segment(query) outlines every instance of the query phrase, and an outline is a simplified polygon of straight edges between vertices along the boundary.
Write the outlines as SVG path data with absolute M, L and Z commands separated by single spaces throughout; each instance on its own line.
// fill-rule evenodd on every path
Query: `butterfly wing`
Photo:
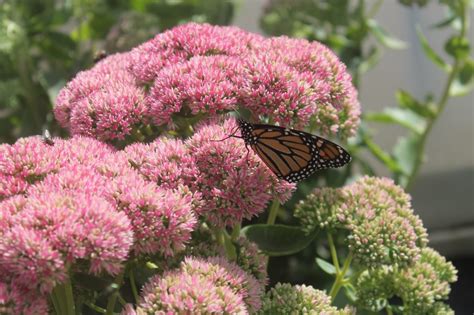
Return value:
M 287 129 L 277 126 L 257 124 L 253 125 L 252 136 L 254 140 L 250 145 L 255 152 L 262 160 L 278 177 L 291 182 L 296 182 L 305 179 L 318 170 L 340 167 L 350 162 L 351 158 L 348 152 L 338 145 L 328 140 L 302 131 L 291 129 Z

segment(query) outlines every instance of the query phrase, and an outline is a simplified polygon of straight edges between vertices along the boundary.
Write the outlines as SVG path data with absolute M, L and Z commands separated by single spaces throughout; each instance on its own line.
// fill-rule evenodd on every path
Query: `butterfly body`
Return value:
M 301 131 L 272 125 L 260 124 L 253 124 L 243 120 L 239 119 L 238 124 L 241 132 L 241 136 L 244 141 L 246 146 L 250 146 L 253 150 L 262 160 L 278 177 L 290 182 L 297 182 L 306 178 L 315 172 L 322 169 L 341 167 L 350 162 L 351 158 L 349 154 L 340 146 L 326 139 Z

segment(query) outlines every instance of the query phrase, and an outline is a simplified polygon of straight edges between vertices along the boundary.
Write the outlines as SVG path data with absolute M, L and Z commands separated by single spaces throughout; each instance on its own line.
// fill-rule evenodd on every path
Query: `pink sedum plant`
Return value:
M 236 124 L 234 119 L 228 119 L 221 123 L 211 122 L 200 126 L 196 132 L 186 143 L 190 153 L 194 158 L 199 173 L 196 181 L 197 189 L 201 192 L 204 205 L 201 210 L 201 214 L 212 224 L 219 227 L 232 226 L 240 222 L 244 219 L 249 219 L 264 211 L 269 201 L 274 198 L 279 198 L 282 203 L 288 200 L 295 186 L 286 182 L 278 180 L 252 151 L 247 150 L 240 139 L 231 138 L 220 141 L 235 130 Z
M 242 140 L 235 119 L 227 113 L 241 109 L 256 121 L 307 130 L 344 139 L 356 134 L 361 113 L 356 91 L 346 68 L 331 50 L 319 43 L 284 37 L 265 38 L 237 28 L 188 23 L 166 31 L 130 51 L 109 56 L 87 70 L 80 72 L 59 92 L 54 109 L 56 120 L 74 136 L 45 142 L 39 136 L 19 139 L 15 144 L 0 144 L 0 314 L 46 314 L 53 309 L 58 314 L 65 310 L 72 314 L 81 307 L 89 307 L 101 313 L 113 314 L 119 311 L 117 300 L 122 304 L 122 314 L 353 314 L 353 308 L 339 309 L 332 305 L 342 286 L 353 303 L 378 312 L 395 295 L 402 297 L 407 310 L 441 312 L 450 308 L 443 303 L 449 292 L 449 283 L 456 280 L 456 269 L 440 255 L 427 247 L 427 234 L 420 219 L 413 212 L 409 195 L 387 178 L 363 177 L 342 188 L 317 188 L 297 205 L 294 214 L 300 221 L 300 226 L 272 226 L 279 211 L 279 203 L 288 202 L 297 186 L 279 179 Z M 263 235 L 274 228 L 293 231 L 288 235 L 304 235 L 305 241 L 317 230 L 325 230 L 333 263 L 317 261 L 319 266 L 336 278 L 329 293 L 304 285 L 278 284 L 264 293 L 269 282 L 267 271 L 269 250 L 263 251 L 256 245 L 268 246 L 268 242 L 252 238 L 252 230 L 241 231 L 242 222 L 261 216 L 272 203 Z M 340 267 L 333 237 L 337 231 L 344 239 L 347 256 Z M 104 283 L 104 288 L 84 286 L 84 277 Z
M 360 106 L 357 100 L 357 94 L 345 67 L 329 49 L 322 44 L 282 37 L 268 39 L 236 28 L 190 23 L 179 26 L 160 34 L 129 52 L 109 56 L 89 70 L 81 72 L 59 93 L 54 111 L 56 117 L 62 126 L 70 129 L 72 134 L 90 136 L 106 141 L 132 139 L 155 128 L 180 128 L 183 120 L 193 117 L 212 116 L 234 110 L 240 107 L 250 110 L 253 116 L 286 126 L 304 128 L 309 124 L 324 135 L 339 134 L 342 138 L 354 135 L 359 122 Z

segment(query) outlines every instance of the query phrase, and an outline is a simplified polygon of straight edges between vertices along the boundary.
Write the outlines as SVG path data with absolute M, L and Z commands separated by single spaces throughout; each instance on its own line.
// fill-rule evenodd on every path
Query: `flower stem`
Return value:
M 280 204 L 278 200 L 276 199 L 274 199 L 270 208 L 270 210 L 269 215 L 267 220 L 267 224 L 272 225 L 275 223 L 279 208 Z
M 224 237 L 224 244 L 227 256 L 230 260 L 235 261 L 237 258 L 237 254 L 236 249 L 233 243 L 231 238 L 225 230 L 224 231 L 223 233 Z
M 231 260 L 235 260 L 237 257 L 235 246 L 233 245 L 231 237 L 230 237 L 227 232 L 223 227 L 222 229 L 218 229 L 214 232 L 218 243 L 222 246 L 223 246 L 226 252 L 226 256 Z
M 334 282 L 329 294 L 331 297 L 332 301 L 334 301 L 341 287 L 344 285 L 345 281 L 345 275 L 347 272 L 350 266 L 353 257 L 352 252 L 349 252 L 349 254 L 346 258 L 343 266 L 341 271 L 336 273 L 336 277 L 335 282 Z
M 72 287 L 69 277 L 64 283 L 56 285 L 53 290 L 51 294 L 51 298 L 56 314 L 75 315 L 75 306 Z
M 106 313 L 106 310 L 94 304 L 89 302 L 85 302 L 84 304 L 93 310 L 99 313 L 104 314 Z
M 124 272 L 122 272 L 116 277 L 114 284 L 118 287 L 116 287 L 114 292 L 109 296 L 106 311 L 106 315 L 113 315 L 114 313 L 115 305 L 119 294 L 119 290 L 122 284 L 124 276 Z
M 138 303 L 139 298 L 138 291 L 137 289 L 134 275 L 133 270 L 134 269 L 130 268 L 129 275 L 130 284 L 132 291 L 132 293 L 134 297 L 135 303 Z
M 328 230 L 327 234 L 330 251 L 333 264 L 334 265 L 336 270 L 336 274 L 339 274 L 340 272 L 339 262 L 338 260 L 337 253 L 334 241 L 331 233 Z
M 423 164 L 424 152 L 428 136 L 435 123 L 439 118 L 446 106 L 450 95 L 449 92 L 456 76 L 460 70 L 463 61 L 456 56 L 452 67 L 436 109 L 436 114 L 432 118 L 428 119 L 427 124 L 421 136 L 416 154 L 415 163 L 412 171 L 408 178 L 408 179 L 404 188 L 409 189 L 412 185 L 420 170 L 421 165 Z M 467 1 L 460 1 L 460 5 L 466 6 L 462 12 L 465 12 L 461 19 L 460 37 L 463 38 L 466 34 L 469 23 L 469 13 Z
M 237 223 L 234 227 L 232 231 L 231 238 L 232 240 L 236 240 L 240 235 L 241 228 L 241 224 L 239 223 Z

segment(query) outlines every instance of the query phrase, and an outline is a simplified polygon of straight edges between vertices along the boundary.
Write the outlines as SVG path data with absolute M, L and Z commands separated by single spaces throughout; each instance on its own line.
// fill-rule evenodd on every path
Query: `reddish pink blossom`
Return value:
M 15 282 L 11 283 L 0 282 L 0 314 L 12 314 L 35 315 L 45 315 L 49 314 L 48 301 L 47 296 L 43 295 L 31 290 L 18 286 Z
M 259 35 L 246 32 L 236 27 L 223 26 L 212 26 L 208 24 L 204 24 L 188 23 L 174 28 L 158 35 L 153 39 L 139 46 L 132 51 L 132 56 L 131 71 L 141 82 L 150 82 L 160 75 L 160 71 L 164 68 L 168 66 L 184 62 L 195 56 L 239 56 L 247 54 L 250 49 L 254 46 L 258 46 L 260 42 L 264 39 Z
M 130 165 L 140 173 L 146 179 L 155 183 L 162 188 L 176 189 L 181 185 L 192 185 L 198 176 L 198 172 L 194 162 L 194 158 L 187 152 L 187 148 L 181 140 L 160 137 L 150 144 L 146 144 L 138 143 L 127 146 L 123 152 L 123 158 L 129 161 Z
M 19 225 L 15 225 L 4 233 L 0 242 L 0 267 L 3 274 L 7 274 L 20 285 L 31 290 L 37 289 L 44 294 L 50 292 L 55 285 L 63 281 L 66 277 L 66 271 L 63 260 L 59 251 L 52 246 L 48 239 L 44 238 L 44 235 L 35 229 Z
M 243 219 L 248 219 L 264 211 L 268 203 L 274 195 L 275 190 L 278 190 L 279 182 L 273 174 L 252 151 L 246 150 L 244 143 L 241 139 L 231 138 L 220 141 L 235 130 L 236 125 L 234 119 L 228 119 L 221 125 L 214 123 L 204 125 L 186 142 L 190 153 L 195 159 L 199 174 L 196 181 L 197 189 L 201 192 L 203 200 L 203 206 L 200 213 L 215 226 L 231 226 L 239 222 Z M 286 192 L 282 195 L 290 196 L 295 185 L 285 183 Z
M 154 254 L 159 253 L 165 256 L 171 256 L 180 251 L 184 250 L 186 244 L 190 239 L 197 221 L 192 210 L 192 194 L 185 195 L 174 191 L 156 187 L 156 185 L 143 179 L 138 175 L 131 174 L 128 176 L 118 177 L 113 181 L 112 194 L 117 204 L 118 209 L 124 212 L 130 218 L 134 233 L 135 241 L 133 249 L 136 254 Z
M 195 116 L 212 116 L 234 110 L 239 106 L 245 107 L 261 120 L 292 127 L 302 128 L 308 125 L 323 134 L 338 134 L 343 138 L 354 134 L 359 123 L 360 106 L 357 100 L 357 93 L 345 68 L 333 52 L 320 43 L 282 37 L 265 39 L 260 36 L 236 28 L 189 23 L 167 31 L 127 53 L 110 56 L 91 69 L 80 73 L 59 93 L 55 108 L 56 117 L 64 127 L 69 127 L 73 134 L 89 135 L 106 141 L 123 140 L 132 135 L 153 130 L 153 125 L 162 129 L 180 127 L 189 122 L 185 119 Z
M 257 311 L 261 308 L 261 299 L 264 293 L 264 287 L 262 287 L 254 277 L 243 270 L 236 264 L 223 257 L 216 256 L 204 259 L 198 258 L 187 257 L 181 265 L 181 270 L 190 275 L 199 275 L 208 279 L 218 286 L 229 286 L 233 291 L 241 296 L 246 304 L 250 313 L 253 313 Z
M 58 169 L 61 164 L 57 156 L 54 155 L 50 146 L 44 143 L 40 137 L 20 138 L 14 145 L 4 144 L 0 145 L 0 199 L 23 192 L 33 183 L 44 178 L 48 174 Z
M 235 109 L 239 102 L 238 94 L 246 81 L 245 70 L 240 58 L 225 56 L 212 56 L 204 57 L 198 56 L 192 58 L 187 62 L 169 66 L 162 70 L 155 80 L 147 99 L 151 114 L 154 118 L 155 124 L 160 125 L 170 122 L 172 115 L 181 111 L 192 115 L 203 114 L 214 115 Z
M 118 273 L 122 267 L 122 262 L 127 258 L 129 250 L 133 242 L 133 235 L 128 217 L 123 213 L 116 211 L 113 204 L 98 196 L 89 195 L 79 192 L 55 191 L 30 196 L 28 202 L 19 215 L 17 221 L 21 226 L 35 230 L 51 243 L 53 247 L 62 253 L 67 262 L 72 263 L 79 259 L 89 261 L 89 272 L 97 274 L 103 271 L 113 274 Z
M 218 313 L 245 314 L 257 312 L 261 306 L 260 300 L 263 292 L 255 279 L 250 275 L 246 273 L 235 264 L 221 257 L 214 257 L 205 259 L 188 257 L 182 263 L 179 269 L 165 272 L 164 274 L 153 277 L 144 287 L 141 300 L 138 306 L 142 311 L 152 313 L 161 311 L 165 312 L 174 311 L 186 313 Z

